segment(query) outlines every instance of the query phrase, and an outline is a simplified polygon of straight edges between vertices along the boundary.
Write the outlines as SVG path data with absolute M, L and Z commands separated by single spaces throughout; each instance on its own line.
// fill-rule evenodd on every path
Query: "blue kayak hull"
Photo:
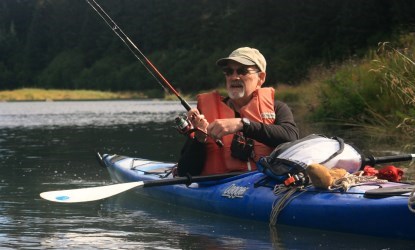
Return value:
M 278 213 L 277 223 L 287 225 L 351 233 L 415 240 L 415 213 L 411 212 L 408 207 L 409 193 L 379 198 L 366 198 L 364 194 L 366 190 L 395 186 L 400 187 L 408 184 L 390 183 L 379 184 L 370 183 L 352 188 L 347 192 L 319 190 L 311 186 L 300 192 L 294 193 L 285 204 L 284 208 Z M 218 214 L 259 221 L 269 222 L 274 205 L 278 203 L 282 196 L 274 194 L 273 189 L 274 184 L 268 182 L 264 175 L 258 172 L 252 172 L 217 181 L 212 181 L 200 183 L 194 183 L 188 186 L 183 184 L 170 185 L 135 189 L 138 194 L 147 196 L 162 201 L 181 206 Z M 107 167 L 112 180 L 116 182 L 126 182 L 159 180 L 165 178 L 172 178 L 169 172 L 174 165 L 173 163 L 156 162 L 143 159 L 105 155 L 102 162 Z

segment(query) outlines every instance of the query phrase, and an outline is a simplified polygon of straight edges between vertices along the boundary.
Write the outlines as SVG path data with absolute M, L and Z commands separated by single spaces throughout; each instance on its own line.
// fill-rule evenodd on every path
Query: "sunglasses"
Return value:
M 244 67 L 242 68 L 235 69 L 227 67 L 222 69 L 224 74 L 227 76 L 230 76 L 234 74 L 234 71 L 236 71 L 237 75 L 241 75 L 244 76 L 248 74 L 257 73 L 259 72 L 259 70 L 249 69 Z

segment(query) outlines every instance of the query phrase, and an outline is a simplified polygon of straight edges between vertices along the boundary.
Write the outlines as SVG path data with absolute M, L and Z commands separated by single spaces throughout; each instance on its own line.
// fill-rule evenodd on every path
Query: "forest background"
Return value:
M 229 54 L 233 49 L 243 46 L 257 47 L 265 56 L 268 63 L 268 85 L 272 86 L 278 83 L 297 84 L 305 77 L 310 67 L 317 65 L 329 65 L 349 58 L 362 56 L 381 41 L 387 41 L 415 23 L 415 2 L 398 0 L 318 0 L 312 1 L 298 0 L 99 0 L 101 5 L 121 28 L 172 83 L 183 92 L 191 92 L 223 86 L 223 76 L 214 64 L 216 60 Z M 116 91 L 125 90 L 146 90 L 160 88 L 151 77 L 87 3 L 83 0 L 1 0 L 0 5 L 0 89 L 13 89 L 25 87 L 64 89 L 91 89 Z
M 266 86 L 278 87 L 277 97 L 290 102 L 304 100 L 309 111 L 319 120 L 335 120 L 359 122 L 403 129 L 415 138 L 415 34 L 415 1 L 411 0 L 178 0 L 98 0 L 100 4 L 121 28 L 170 82 L 183 94 L 193 94 L 200 91 L 223 87 L 223 75 L 215 65 L 216 60 L 227 55 L 236 48 L 246 46 L 258 48 L 265 56 L 268 64 Z M 131 91 L 145 93 L 145 97 L 163 97 L 164 93 L 153 78 L 87 3 L 83 0 L 2 0 L 0 3 L 0 92 L 10 97 L 10 92 L 1 91 L 28 88 L 76 90 Z M 318 88 L 311 88 L 307 81 L 317 82 Z

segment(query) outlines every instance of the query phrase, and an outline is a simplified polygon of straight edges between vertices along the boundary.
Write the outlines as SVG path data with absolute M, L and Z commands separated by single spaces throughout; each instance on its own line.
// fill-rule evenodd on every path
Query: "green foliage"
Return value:
M 49 64 L 38 76 L 38 82 L 41 82 L 45 88 L 52 88 L 77 89 L 82 88 L 74 80 L 73 76 L 80 73 L 84 66 L 84 57 L 82 53 L 78 50 L 67 50 L 69 51 L 64 51 L 58 54 Z
M 382 80 L 381 76 L 373 74 L 371 68 L 370 59 L 363 62 L 350 62 L 342 66 L 336 71 L 335 75 L 323 82 L 320 87 L 320 105 L 316 111 L 315 118 L 319 119 L 345 121 L 361 123 L 365 123 L 382 125 L 383 121 L 375 117 L 380 114 L 384 117 L 391 116 L 387 119 L 393 118 L 398 107 L 395 97 L 388 92 L 383 91 L 382 84 Z
M 379 54 L 374 62 L 374 67 L 373 72 L 382 76 L 382 82 L 389 94 L 394 97 L 394 108 L 396 117 L 400 123 L 397 126 L 409 134 L 415 136 L 415 55 L 415 34 L 412 33 L 401 37 L 400 41 L 399 48 L 395 48 L 388 43 L 381 43 L 378 50 Z
M 310 66 L 342 60 L 353 55 L 361 56 L 366 49 L 391 36 L 397 28 L 406 28 L 414 23 L 414 1 L 404 0 L 391 1 L 383 0 L 351 0 L 347 1 L 335 0 L 300 1 L 282 0 L 209 0 L 169 0 L 127 0 L 123 1 L 99 0 L 100 4 L 124 31 L 175 87 L 187 92 L 216 88 L 223 85 L 223 77 L 215 66 L 215 60 L 226 55 L 239 46 L 249 46 L 259 48 L 268 60 L 267 85 L 274 85 L 281 82 L 293 84 L 298 83 L 306 74 Z M 105 90 L 138 90 L 155 88 L 155 80 L 150 77 L 142 65 L 136 62 L 119 40 L 84 0 L 27 0 L 23 1 L 5 0 L 0 3 L 0 62 L 1 66 L 0 89 L 36 86 L 62 88 L 89 88 Z
M 117 55 L 113 56 L 108 56 L 94 62 L 90 67 L 82 69 L 77 77 L 74 81 L 84 88 L 89 89 L 102 89 L 115 91 L 126 90 L 146 90 L 144 89 L 154 88 L 154 84 L 149 84 L 149 77 L 142 65 L 134 61 L 127 64 L 125 62 L 125 58 L 121 55 Z
M 303 100 L 302 99 L 303 97 L 301 93 L 298 89 L 291 89 L 287 87 L 284 87 L 282 91 L 278 91 L 278 88 L 277 90 L 275 94 L 275 95 L 277 99 L 287 103 L 294 104 L 298 103 Z
M 390 46 L 389 43 L 381 43 L 379 50 L 379 55 L 374 62 L 376 67 L 373 71 L 383 76 L 383 82 L 387 89 L 395 95 L 408 109 L 415 105 L 415 86 L 414 82 L 415 78 L 415 35 L 411 36 L 408 36 L 410 42 L 413 42 L 409 46 L 402 49 L 396 49 Z
M 361 61 L 351 61 L 342 65 L 336 72 L 334 76 L 322 83 L 320 87 L 320 104 L 314 117 L 316 119 L 326 119 L 337 120 L 343 122 L 347 121 L 357 124 L 371 124 L 380 125 L 386 127 L 399 127 L 407 133 L 415 136 L 415 83 L 415 55 L 414 51 L 415 45 L 415 34 L 404 37 L 405 45 L 402 49 L 397 49 L 389 46 L 388 43 L 381 43 L 377 54 L 371 52 L 371 56 Z
M 11 86 L 10 82 L 13 77 L 13 72 L 9 69 L 8 69 L 4 63 L 0 62 L 0 84 L 1 82 L 4 86 L 3 87 Z
M 368 74 L 363 74 L 362 76 L 361 68 L 354 67 L 352 63 L 349 65 L 345 65 L 336 71 L 336 74 L 331 78 L 326 80 L 321 86 L 320 100 L 321 104 L 316 113 L 318 119 L 325 119 L 346 120 L 351 117 L 355 117 L 363 111 L 365 106 L 365 102 L 358 89 L 362 89 L 367 82 L 365 78 Z

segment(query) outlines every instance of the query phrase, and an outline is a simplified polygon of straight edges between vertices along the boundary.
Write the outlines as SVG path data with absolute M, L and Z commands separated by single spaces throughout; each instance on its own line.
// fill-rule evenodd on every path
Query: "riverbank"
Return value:
M 403 36 L 397 49 L 383 42 L 376 51 L 369 51 L 365 58 L 349 60 L 337 65 L 315 67 L 309 70 L 309 75 L 299 84 L 295 86 L 279 84 L 273 85 L 276 89 L 276 98 L 290 104 L 295 104 L 294 115 L 304 117 L 311 118 L 310 122 L 317 122 L 322 121 L 333 124 L 375 131 L 381 130 L 390 133 L 394 132 L 413 138 L 415 137 L 415 120 L 414 113 L 415 95 L 414 80 L 415 64 L 413 59 L 415 55 L 412 51 L 404 48 L 415 48 L 414 35 Z M 178 100 L 175 95 L 167 95 L 161 89 L 148 90 L 144 92 L 111 92 L 88 90 L 54 90 L 32 89 L 28 88 L 11 91 L 0 91 L 0 101 L 48 101 L 71 100 L 95 100 L 150 99 Z M 193 100 L 197 93 L 188 93 L 180 96 L 186 100 Z M 220 92 L 226 96 L 226 90 L 222 88 Z
M 146 92 L 129 91 L 117 92 L 90 90 L 70 90 L 30 88 L 25 88 L 21 89 L 0 91 L 0 102 L 27 101 L 75 101 L 90 100 L 129 100 L 152 99 L 177 100 L 176 96 L 172 94 L 166 94 L 161 90 L 150 90 Z M 180 95 L 186 100 L 191 100 L 193 99 L 191 95 Z
M 132 99 L 144 99 L 148 97 L 144 93 L 134 92 L 112 92 L 89 90 L 64 90 L 48 89 L 26 88 L 22 89 L 1 91 L 0 92 L 0 101 L 6 102 L 11 101 L 52 101 L 75 100 L 99 100 Z

